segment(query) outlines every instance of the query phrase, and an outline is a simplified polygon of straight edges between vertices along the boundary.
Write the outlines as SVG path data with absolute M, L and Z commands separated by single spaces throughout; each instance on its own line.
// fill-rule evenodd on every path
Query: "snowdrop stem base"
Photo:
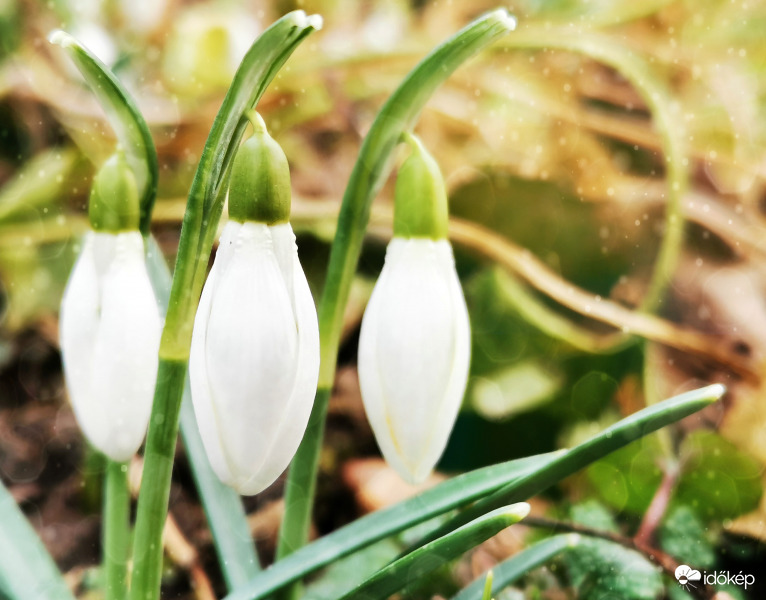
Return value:
M 133 575 L 131 585 L 131 600 L 150 600 L 158 597 L 161 577 L 163 548 L 162 533 L 166 519 L 172 470 L 179 424 L 179 415 L 187 368 L 187 360 L 169 360 L 160 358 L 155 393 L 144 455 L 144 467 L 136 520 Z
M 126 463 L 107 460 L 104 495 L 103 555 L 105 579 L 105 600 L 125 600 L 127 593 L 127 568 L 129 556 L 130 532 L 130 494 L 128 484 L 128 467 Z

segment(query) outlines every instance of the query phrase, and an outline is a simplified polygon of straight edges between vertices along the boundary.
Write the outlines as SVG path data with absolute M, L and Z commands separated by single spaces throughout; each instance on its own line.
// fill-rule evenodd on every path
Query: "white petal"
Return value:
M 451 248 L 446 240 L 436 242 L 422 239 L 405 240 L 396 238 L 389 245 L 384 268 L 374 290 L 363 319 L 359 349 L 359 373 L 363 401 L 377 440 L 386 459 L 408 482 L 422 481 L 433 468 L 444 449 L 462 400 L 468 373 L 470 350 L 467 311 L 454 267 Z
M 298 338 L 288 293 L 272 247 L 271 236 L 266 225 L 247 223 L 241 226 L 230 257 L 218 276 L 212 297 L 207 329 L 206 357 L 208 378 L 225 456 L 237 487 L 251 478 L 268 458 L 267 452 L 276 439 L 275 424 L 280 422 L 295 379 Z
M 74 410 L 83 431 L 93 445 L 112 459 L 118 461 L 128 460 L 142 443 L 148 423 L 156 378 L 161 324 L 157 304 L 144 262 L 143 241 L 139 232 L 115 234 L 92 233 L 74 271 L 62 307 L 62 348 L 66 363 L 73 363 L 67 372 Z M 81 304 L 80 308 L 72 310 L 73 304 Z
M 100 316 L 99 286 L 94 253 L 94 236 L 92 232 L 85 235 L 82 249 L 72 271 L 63 296 L 60 312 L 60 342 L 63 366 L 70 400 L 81 425 L 87 417 L 93 421 L 92 427 L 103 426 L 103 414 L 90 392 L 93 354 Z
M 190 351 L 189 371 L 191 396 L 200 433 L 211 466 L 222 482 L 234 486 L 235 480 L 225 455 L 220 428 L 209 380 L 206 357 L 207 331 L 213 295 L 217 285 L 219 274 L 229 262 L 234 253 L 234 245 L 242 225 L 230 220 L 224 227 L 214 262 L 204 286 L 195 319 Z
M 297 256 L 297 249 L 293 249 L 292 256 L 293 288 L 295 292 L 293 303 L 296 308 L 296 322 L 298 334 L 298 350 L 296 374 L 292 391 L 285 405 L 270 448 L 267 452 L 268 456 L 259 472 L 239 488 L 241 493 L 250 495 L 258 493 L 272 484 L 287 467 L 295 454 L 304 434 L 312 410 L 318 379 L 320 356 L 319 335 L 316 308 L 304 273 Z

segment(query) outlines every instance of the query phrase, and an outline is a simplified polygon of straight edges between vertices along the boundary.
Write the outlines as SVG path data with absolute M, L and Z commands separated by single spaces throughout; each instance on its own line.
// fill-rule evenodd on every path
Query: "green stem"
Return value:
M 131 599 L 136 600 L 149 600 L 159 597 L 159 591 L 163 553 L 162 534 L 166 518 L 172 470 L 175 452 L 180 404 L 178 398 L 184 387 L 188 361 L 160 359 L 154 400 L 144 456 L 144 465 L 141 490 L 139 497 L 133 557 L 134 563 L 131 587 Z
M 309 427 L 289 470 L 286 493 L 287 503 L 281 531 L 277 557 L 281 558 L 305 544 L 313 502 L 319 453 L 324 430 L 324 421 L 334 377 L 343 318 L 369 217 L 371 203 L 389 175 L 392 166 L 393 152 L 403 133 L 412 129 L 423 107 L 440 84 L 465 61 L 515 27 L 515 20 L 502 8 L 477 19 L 434 50 L 413 69 L 380 110 L 365 139 L 353 169 L 342 201 L 336 233 L 331 250 L 327 276 L 318 312 L 320 331 L 321 362 L 318 391 Z
M 105 480 L 103 527 L 103 557 L 105 576 L 105 600 L 124 600 L 127 595 L 127 568 L 129 557 L 130 533 L 130 494 L 128 484 L 128 464 L 107 460 L 107 466 Z
M 138 503 L 133 561 L 134 569 L 131 591 L 131 600 L 156 600 L 159 596 L 162 559 L 162 531 L 167 514 L 170 483 L 194 318 L 218 222 L 220 217 L 232 161 L 248 122 L 245 113 L 253 108 L 275 75 L 303 39 L 312 31 L 321 27 L 321 18 L 308 16 L 302 11 L 296 11 L 283 17 L 267 29 L 255 42 L 246 55 L 236 74 L 212 127 L 190 190 L 179 243 L 179 247 L 159 354 L 159 368 L 145 451 L 143 483 Z

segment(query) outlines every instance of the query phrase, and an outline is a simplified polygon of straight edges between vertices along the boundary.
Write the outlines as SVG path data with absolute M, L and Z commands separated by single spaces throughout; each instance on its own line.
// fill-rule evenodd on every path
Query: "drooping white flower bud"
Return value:
M 60 315 L 60 341 L 64 371 L 72 405 L 79 424 L 91 444 L 113 460 L 121 462 L 130 459 L 141 445 L 148 425 L 157 373 L 161 323 L 159 307 L 146 269 L 143 240 L 137 228 L 139 212 L 137 187 L 123 156 L 117 155 L 106 163 L 97 176 L 92 190 L 89 215 L 95 231 L 86 234 L 81 252 L 73 269 L 62 300 Z
M 466 304 L 455 268 L 451 245 L 447 239 L 447 202 L 442 179 L 435 162 L 425 151 L 417 140 L 411 139 L 412 153 L 400 170 L 396 188 L 394 237 L 388 246 L 384 267 L 373 291 L 362 322 L 359 346 L 358 365 L 361 392 L 366 412 L 381 450 L 388 463 L 409 483 L 419 483 L 428 476 L 443 453 L 462 401 L 467 381 L 470 359 L 470 328 Z
M 189 366 L 192 397 L 201 435 L 212 467 L 220 479 L 244 495 L 254 495 L 269 486 L 287 467 L 299 445 L 308 422 L 317 385 L 319 365 L 319 338 L 316 310 L 307 281 L 299 261 L 293 232 L 289 222 L 289 173 L 285 156 L 261 126 L 239 151 L 234 163 L 229 201 L 230 222 L 225 225 L 212 269 L 204 286 L 194 325 Z

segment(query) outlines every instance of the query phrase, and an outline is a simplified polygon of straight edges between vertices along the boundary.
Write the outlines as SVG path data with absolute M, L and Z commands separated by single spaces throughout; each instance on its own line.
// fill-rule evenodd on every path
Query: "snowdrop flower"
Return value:
M 358 368 L 363 403 L 378 444 L 387 462 L 409 483 L 420 483 L 428 476 L 443 453 L 462 401 L 467 381 L 470 358 L 470 330 L 467 309 L 455 268 L 451 245 L 447 239 L 447 201 L 445 188 L 437 164 L 414 137 L 408 136 L 412 152 L 399 171 L 395 194 L 394 236 L 387 249 L 384 267 L 373 291 L 362 322 L 359 345 Z
M 138 230 L 139 202 L 135 179 L 123 156 L 118 153 L 108 161 L 95 178 L 89 205 L 89 215 L 94 231 L 86 234 L 81 253 L 75 264 L 62 299 L 60 315 L 60 339 L 63 364 L 70 398 L 78 423 L 91 444 L 113 460 L 121 462 L 130 459 L 142 443 L 148 424 L 156 379 L 161 325 L 159 309 L 145 265 L 143 239 Z
M 229 198 L 229 221 L 224 227 L 215 260 L 203 290 L 194 325 L 189 366 L 192 397 L 201 435 L 212 467 L 222 481 L 247 496 L 264 490 L 286 469 L 300 443 L 312 409 L 319 371 L 319 338 L 316 310 L 307 281 L 298 259 L 295 237 L 289 223 L 290 199 L 289 168 L 280 146 L 267 133 L 259 116 L 254 136 L 243 144 L 234 161 Z

